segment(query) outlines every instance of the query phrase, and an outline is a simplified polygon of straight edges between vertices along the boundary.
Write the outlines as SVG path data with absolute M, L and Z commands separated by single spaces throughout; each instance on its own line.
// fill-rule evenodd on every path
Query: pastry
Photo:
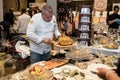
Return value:
M 72 45 L 73 43 L 73 41 L 70 37 L 66 36 L 61 36 L 58 41 L 59 41 L 59 44 L 63 46 Z

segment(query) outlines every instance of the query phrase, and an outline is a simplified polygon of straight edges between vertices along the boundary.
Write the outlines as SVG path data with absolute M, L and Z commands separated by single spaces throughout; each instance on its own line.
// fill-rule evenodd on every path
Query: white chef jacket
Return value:
M 42 17 L 41 13 L 38 13 L 34 15 L 31 19 L 28 25 L 27 32 L 26 34 L 29 39 L 31 40 L 30 43 L 30 47 L 31 51 L 37 52 L 37 53 L 41 54 L 49 52 L 51 47 L 50 44 L 46 44 L 42 42 L 43 38 L 50 38 L 52 41 L 53 37 L 53 35 L 54 33 L 56 37 L 57 37 L 61 35 L 58 29 L 56 19 L 54 15 L 53 14 L 52 18 L 50 22 L 45 22 Z
M 24 13 L 25 14 L 23 14 L 18 17 L 18 21 L 17 25 L 18 33 L 26 33 L 27 27 L 30 20 L 30 16 Z

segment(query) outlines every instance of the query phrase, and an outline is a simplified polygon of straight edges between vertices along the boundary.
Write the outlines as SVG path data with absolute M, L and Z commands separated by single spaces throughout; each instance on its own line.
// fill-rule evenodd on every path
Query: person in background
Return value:
M 38 6 L 36 7 L 34 7 L 33 10 L 33 14 L 35 14 L 41 12 Z
M 104 68 L 98 68 L 97 70 L 99 71 L 95 73 L 99 76 L 99 77 L 104 79 L 107 80 L 120 80 L 120 77 L 112 70 Z
M 68 21 L 66 17 L 63 22 L 63 33 L 67 35 L 68 25 Z
M 49 59 L 50 58 L 51 44 L 53 37 L 53 35 L 54 33 L 57 38 L 60 36 L 61 36 L 61 34 L 58 29 L 56 19 L 54 15 L 53 16 L 53 11 L 51 6 L 47 4 L 43 6 L 41 10 L 41 13 L 37 13 L 34 15 L 33 16 L 30 21 L 28 25 L 27 32 L 26 36 L 27 34 L 27 36 L 30 40 L 30 50 L 31 48 L 30 57 L 30 63 L 32 64 L 40 61 L 44 61 Z
M 26 15 L 27 13 L 31 18 L 33 14 L 33 12 L 31 8 L 27 8 L 27 9 L 26 13 L 27 11 Z
M 120 19 L 120 15 L 118 14 L 119 10 L 119 6 L 115 5 L 117 6 L 114 6 L 114 13 L 109 15 L 107 18 L 107 24 L 109 25 L 109 29 L 119 29 L 119 25 L 116 21 L 116 19 Z
M 14 10 L 13 8 L 10 8 L 8 12 L 5 13 L 4 20 L 10 22 L 13 27 L 14 21 L 14 12 L 13 14 Z
M 69 18 L 68 20 L 68 24 L 67 35 L 70 36 L 72 35 L 72 24 Z
M 70 23 L 74 22 L 73 21 L 74 14 L 72 13 L 72 9 L 70 7 L 69 14 Z
M 21 11 L 21 14 L 18 18 L 17 29 L 18 33 L 25 34 L 26 34 L 28 24 L 30 20 L 30 16 L 26 14 L 26 9 L 24 7 Z
M 2 31 L 0 37 L 1 38 L 5 38 L 3 39 L 9 40 L 10 32 L 11 23 L 8 21 L 7 22 L 4 18 L 4 20 L 0 22 L 0 24 L 2 28 L 3 33 Z

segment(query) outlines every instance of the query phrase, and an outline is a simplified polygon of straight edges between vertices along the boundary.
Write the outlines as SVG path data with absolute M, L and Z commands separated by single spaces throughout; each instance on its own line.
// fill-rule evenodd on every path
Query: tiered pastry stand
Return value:
M 53 45 L 53 46 L 58 48 L 58 53 L 60 53 L 60 50 L 63 48 L 69 48 L 71 51 L 73 48 L 74 45 L 75 47 L 75 43 L 71 44 L 73 45 L 69 45 L 63 46 L 58 43 L 59 42 L 52 41 Z

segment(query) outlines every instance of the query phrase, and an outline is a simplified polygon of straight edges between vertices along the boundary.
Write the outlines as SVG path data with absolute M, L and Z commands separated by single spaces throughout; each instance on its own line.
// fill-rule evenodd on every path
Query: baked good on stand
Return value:
M 59 44 L 62 46 L 72 45 L 73 44 L 73 40 L 68 36 L 61 36 L 58 40 Z

